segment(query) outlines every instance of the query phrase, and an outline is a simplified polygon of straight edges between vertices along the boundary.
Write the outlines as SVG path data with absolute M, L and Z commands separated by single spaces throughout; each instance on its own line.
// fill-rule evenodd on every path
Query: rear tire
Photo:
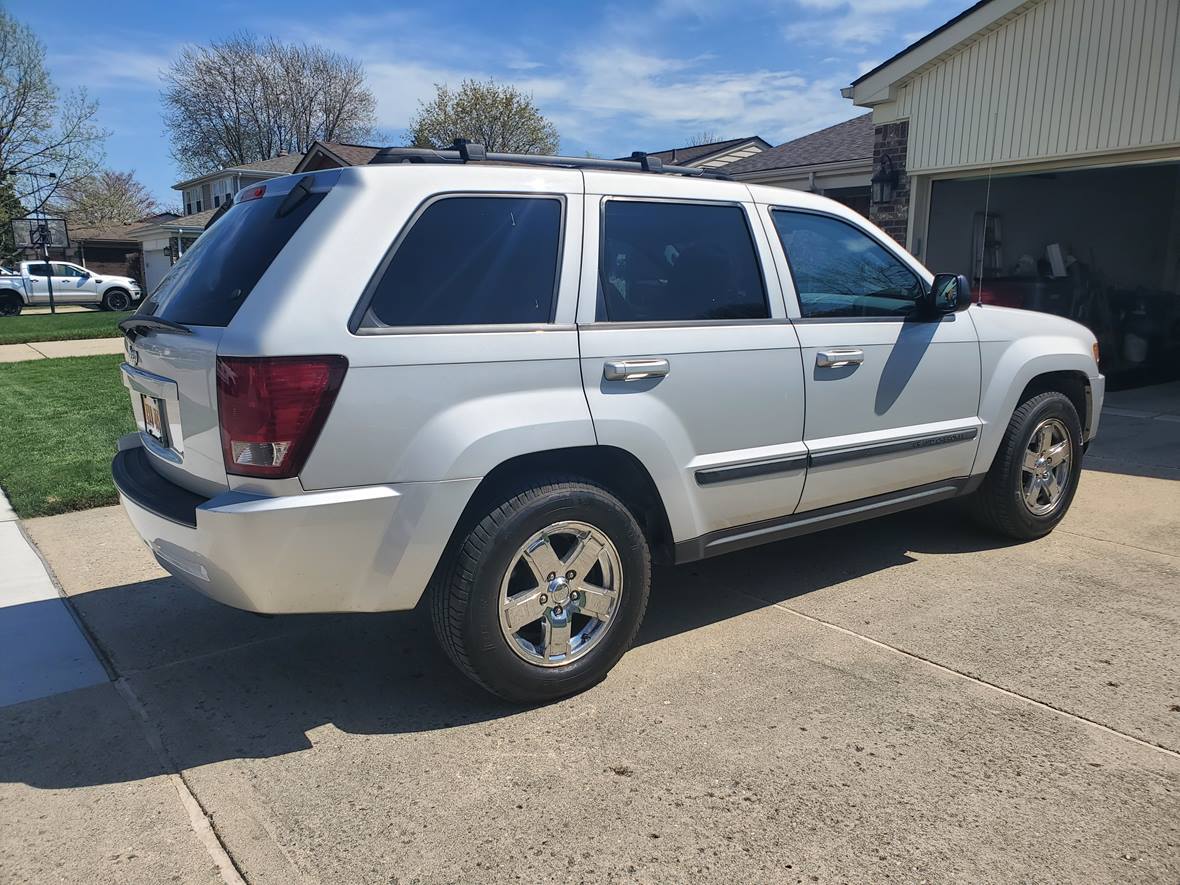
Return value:
M 1075 408 L 1069 398 L 1056 390 L 1035 395 L 1019 405 L 1010 420 L 999 449 L 983 483 L 970 500 L 973 516 L 985 528 L 1019 540 L 1032 540 L 1048 534 L 1066 514 L 1077 488 L 1081 470 L 1083 430 Z
M 129 309 L 131 305 L 131 298 L 129 293 L 121 289 L 111 289 L 104 296 L 101 305 L 104 310 L 113 311 L 124 311 Z
M 0 317 L 14 316 L 18 316 L 21 312 L 23 308 L 23 302 L 21 298 L 13 293 L 7 293 L 0 296 Z
M 446 653 L 465 675 L 504 700 L 526 703 L 548 702 L 580 692 L 601 681 L 632 644 L 646 609 L 650 585 L 651 559 L 647 539 L 632 513 L 608 490 L 577 478 L 563 478 L 525 487 L 492 501 L 474 525 L 452 540 L 428 590 L 435 632 Z

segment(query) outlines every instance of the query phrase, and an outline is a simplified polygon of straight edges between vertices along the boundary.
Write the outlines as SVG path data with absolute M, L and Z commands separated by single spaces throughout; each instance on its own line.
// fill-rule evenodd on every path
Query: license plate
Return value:
M 164 445 L 168 445 L 166 426 L 163 419 L 164 407 L 160 399 L 146 395 L 142 395 L 144 422 L 146 432 L 152 437 Z

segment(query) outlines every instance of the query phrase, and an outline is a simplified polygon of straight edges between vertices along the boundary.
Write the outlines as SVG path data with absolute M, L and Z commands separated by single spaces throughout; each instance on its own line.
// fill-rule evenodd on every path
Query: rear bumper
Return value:
M 217 601 L 244 610 L 270 614 L 397 610 L 415 607 L 454 527 L 478 480 L 382 485 L 271 498 L 231 491 L 206 500 L 157 475 L 142 447 L 133 445 L 117 454 L 111 468 L 122 504 L 131 521 L 163 567 L 186 584 Z

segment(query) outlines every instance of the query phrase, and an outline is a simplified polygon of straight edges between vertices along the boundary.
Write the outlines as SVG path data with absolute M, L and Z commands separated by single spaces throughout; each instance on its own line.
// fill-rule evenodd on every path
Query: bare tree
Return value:
M 124 172 L 105 170 L 98 174 L 78 180 L 60 189 L 55 211 L 66 216 L 72 226 L 95 225 L 110 222 L 131 222 L 159 211 L 159 204 L 143 184 L 136 179 L 134 171 Z
M 0 7 L 0 166 L 1 174 L 11 174 L 12 194 L 27 208 L 34 209 L 53 196 L 54 187 L 66 186 L 93 173 L 101 161 L 103 142 L 108 134 L 96 125 L 97 103 L 91 100 L 83 88 L 62 96 L 51 80 L 45 67 L 45 48 L 30 28 L 12 17 L 4 8 Z M 44 177 L 51 173 L 57 176 L 53 185 Z
M 376 101 L 368 87 L 363 66 L 355 60 L 313 44 L 289 44 L 243 32 L 211 45 L 185 48 L 163 74 L 164 87 L 162 98 L 173 158 L 186 174 L 197 176 L 224 167 L 274 158 L 284 153 L 303 153 L 315 141 L 362 142 L 373 137 Z
M 688 141 L 688 146 L 699 146 L 716 143 L 723 140 L 715 130 L 705 129 L 691 136 Z
M 454 91 L 445 84 L 435 84 L 435 96 L 430 102 L 420 102 L 418 110 L 410 125 L 412 143 L 419 147 L 446 148 L 458 137 L 482 144 L 490 151 L 519 153 L 550 154 L 556 153 L 560 139 L 556 127 L 540 113 L 531 96 L 510 85 L 500 85 L 491 80 L 484 82 L 466 80 Z

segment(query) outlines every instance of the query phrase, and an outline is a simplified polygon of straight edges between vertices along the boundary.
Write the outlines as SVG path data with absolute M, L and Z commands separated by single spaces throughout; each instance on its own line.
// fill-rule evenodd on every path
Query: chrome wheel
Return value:
M 1023 456 L 1021 476 L 1023 501 L 1028 510 L 1036 516 L 1045 516 L 1056 508 L 1064 496 L 1071 478 L 1072 446 L 1069 434 L 1063 422 L 1056 418 L 1047 418 L 1039 423 L 1033 433 Z
M 621 599 L 623 574 L 619 554 L 608 537 L 594 526 L 578 521 L 555 522 L 530 537 L 516 552 L 500 585 L 500 624 L 507 643 L 517 655 L 532 664 L 547 667 L 563 666 L 588 653 L 610 629 Z

